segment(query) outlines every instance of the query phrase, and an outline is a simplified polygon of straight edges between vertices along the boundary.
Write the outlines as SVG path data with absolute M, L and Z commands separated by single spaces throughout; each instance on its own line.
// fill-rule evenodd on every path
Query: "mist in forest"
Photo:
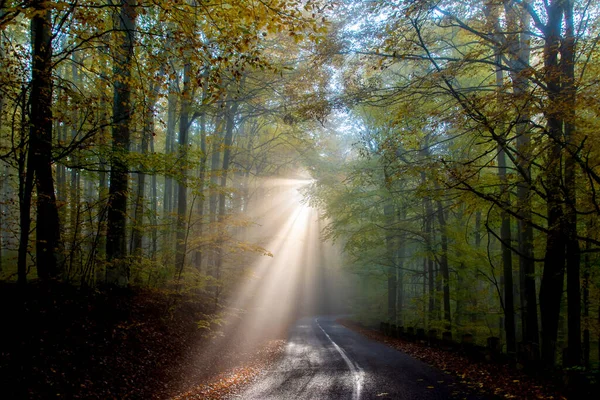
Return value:
M 230 305 L 253 315 L 244 328 L 251 332 L 262 332 L 266 325 L 279 324 L 299 316 L 338 313 L 343 313 L 347 298 L 346 281 L 341 270 L 341 252 L 340 247 L 322 239 L 322 230 L 324 222 L 320 217 L 318 210 L 309 206 L 300 191 L 305 186 L 312 182 L 308 179 L 272 179 L 261 182 L 249 216 L 252 222 L 246 234 L 246 240 L 260 244 L 268 253 L 261 256 L 249 267 L 248 276 L 230 299 Z
M 250 268 L 250 276 L 233 298 L 232 305 L 242 308 L 246 307 L 249 312 L 256 313 L 260 321 L 261 317 L 283 320 L 292 316 L 342 312 L 348 293 L 344 292 L 344 281 L 340 269 L 341 251 L 339 247 L 323 239 L 322 230 L 324 223 L 318 210 L 309 206 L 301 193 L 301 189 L 313 181 L 307 179 L 277 179 L 264 181 L 254 202 L 254 208 L 250 212 L 251 225 L 245 239 L 262 245 L 269 253 L 259 258 Z
M 307 316 L 342 315 L 349 312 L 349 304 L 352 293 L 351 276 L 342 270 L 342 252 L 340 246 L 324 239 L 322 233 L 325 223 L 319 214 L 319 210 L 309 205 L 301 190 L 313 182 L 305 177 L 284 179 L 280 178 L 261 180 L 255 187 L 245 215 L 247 226 L 238 233 L 238 240 L 258 245 L 265 251 L 258 252 L 252 264 L 241 269 L 236 268 L 234 273 L 240 275 L 236 285 L 228 290 L 223 302 L 222 323 L 211 332 L 220 337 L 207 349 L 203 349 L 199 357 L 212 359 L 224 348 L 233 344 L 240 347 L 240 351 L 249 350 L 268 339 L 286 337 L 288 327 L 299 318 Z

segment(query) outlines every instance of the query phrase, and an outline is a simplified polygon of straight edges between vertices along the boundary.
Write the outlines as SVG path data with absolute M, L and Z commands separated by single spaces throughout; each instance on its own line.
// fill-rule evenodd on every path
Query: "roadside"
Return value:
M 355 322 L 345 319 L 336 321 L 372 340 L 383 343 L 395 349 L 405 353 L 457 378 L 459 382 L 467 387 L 472 391 L 491 398 L 522 399 L 567 399 L 565 395 L 561 393 L 557 384 L 551 381 L 533 378 L 520 371 L 505 364 L 499 364 L 482 361 L 477 361 L 457 352 L 431 347 L 418 343 L 390 337 L 385 335 L 378 331 L 363 326 Z
M 283 339 L 275 335 L 252 344 L 238 340 L 221 347 L 215 345 L 222 337 L 220 330 L 227 327 L 221 323 L 205 323 L 220 318 L 209 305 L 213 303 L 201 294 L 187 295 L 144 289 L 114 291 L 80 290 L 67 285 L 54 286 L 51 290 L 32 284 L 28 286 L 25 294 L 11 284 L 2 284 L 0 288 L 0 311 L 3 325 L 0 343 L 0 383 L 4 398 L 29 400 L 53 398 L 118 399 L 220 398 L 217 394 L 231 393 L 256 377 L 265 366 L 283 351 Z M 184 397 L 195 393 L 203 394 L 199 397 Z
M 259 378 L 280 358 L 284 351 L 285 345 L 285 340 L 271 340 L 262 347 L 255 351 L 252 357 L 246 362 L 244 366 L 235 367 L 219 374 L 209 379 L 205 382 L 194 386 L 188 390 L 174 397 L 173 400 L 187 400 L 196 399 L 217 400 L 229 398 L 234 398 L 251 384 Z

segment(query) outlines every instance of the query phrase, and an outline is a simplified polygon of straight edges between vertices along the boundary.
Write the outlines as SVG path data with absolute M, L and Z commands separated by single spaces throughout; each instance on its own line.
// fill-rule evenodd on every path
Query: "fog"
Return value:
M 300 190 L 312 182 L 309 178 L 264 180 L 255 186 L 249 208 L 244 216 L 250 220 L 250 224 L 238 232 L 238 239 L 261 246 L 267 252 L 253 257 L 254 261 L 246 267 L 236 266 L 233 272 L 240 275 L 236 285 L 225 290 L 224 307 L 222 311 L 223 319 L 218 326 L 214 326 L 207 334 L 217 336 L 208 349 L 204 349 L 199 356 L 218 363 L 218 353 L 226 346 L 236 345 L 240 350 L 240 355 L 269 339 L 286 338 L 288 326 L 302 316 L 341 315 L 349 312 L 348 304 L 352 295 L 351 280 L 341 269 L 342 253 L 339 245 L 323 240 L 321 233 L 326 223 L 320 216 L 318 210 L 309 206 Z

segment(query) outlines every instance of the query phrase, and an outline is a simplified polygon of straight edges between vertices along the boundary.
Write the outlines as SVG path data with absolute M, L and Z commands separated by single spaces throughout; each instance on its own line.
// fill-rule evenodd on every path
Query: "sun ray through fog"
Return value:
M 220 328 L 221 339 L 214 341 L 212 347 L 205 349 L 199 357 L 214 359 L 224 347 L 234 342 L 239 345 L 242 340 L 245 348 L 250 348 L 267 337 L 276 335 L 284 330 L 287 324 L 303 314 L 318 313 L 319 297 L 316 289 L 322 286 L 315 281 L 323 277 L 323 273 L 317 273 L 318 269 L 324 267 L 320 262 L 324 257 L 318 253 L 323 249 L 319 231 L 320 227 L 318 211 L 304 203 L 300 189 L 312 181 L 304 179 L 276 179 L 263 182 L 257 188 L 250 218 L 252 224 L 244 234 L 244 240 L 259 244 L 271 254 L 262 256 L 239 272 L 244 275 L 239 286 L 230 291 L 231 295 L 228 299 L 223 313 L 225 316 Z

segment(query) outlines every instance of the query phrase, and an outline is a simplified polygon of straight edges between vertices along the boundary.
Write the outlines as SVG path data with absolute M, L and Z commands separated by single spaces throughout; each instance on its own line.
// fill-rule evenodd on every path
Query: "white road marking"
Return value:
M 364 371 L 359 365 L 351 360 L 343 349 L 332 340 L 332 339 L 319 323 L 317 318 L 315 321 L 317 325 L 340 354 L 348 366 L 354 378 L 353 393 L 352 400 L 359 400 L 361 395 L 363 380 Z

